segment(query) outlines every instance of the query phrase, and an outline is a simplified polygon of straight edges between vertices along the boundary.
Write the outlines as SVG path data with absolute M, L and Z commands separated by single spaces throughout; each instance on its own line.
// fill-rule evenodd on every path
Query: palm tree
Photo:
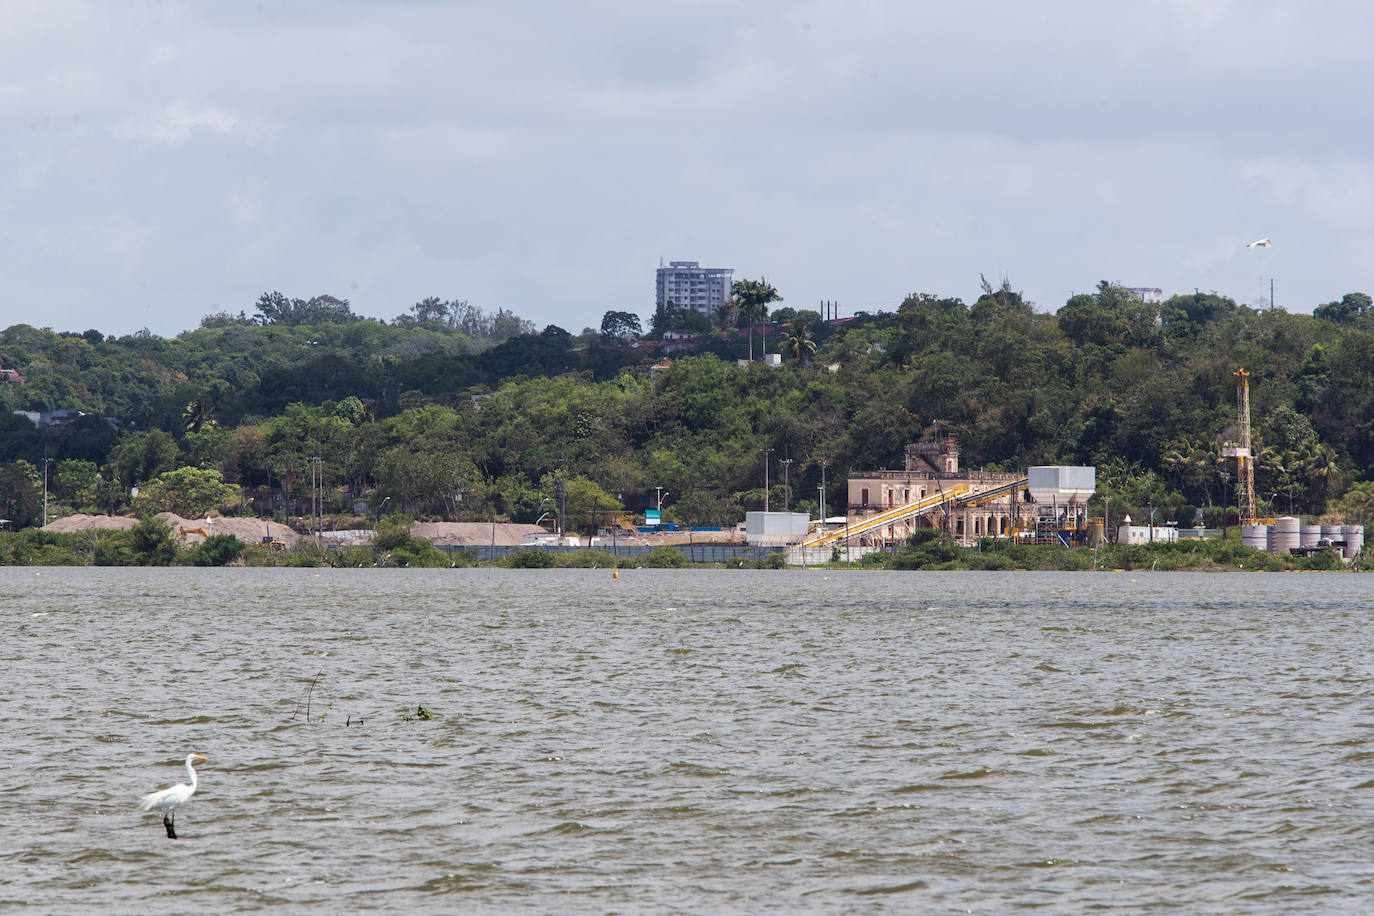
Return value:
M 1317 443 L 1303 458 L 1302 469 L 1313 482 L 1323 506 L 1330 492 L 1331 487 L 1339 481 L 1343 475 L 1338 463 L 1336 453 L 1333 447 L 1326 443 Z
M 767 283 L 766 279 L 761 278 L 757 281 L 747 280 L 736 281 L 731 285 L 732 300 L 741 320 L 748 322 L 749 336 L 749 360 L 753 361 L 752 340 L 752 328 L 755 323 L 766 321 L 769 303 L 782 300 L 776 289 Z
M 798 361 L 809 362 L 808 356 L 815 352 L 816 345 L 809 335 L 809 323 L 803 318 L 797 317 L 790 324 L 791 334 L 782 341 L 781 352 L 790 356 Z
M 201 394 L 189 402 L 184 409 L 182 417 L 185 431 L 189 433 L 198 433 L 213 428 L 216 424 L 213 404 L 207 395 Z

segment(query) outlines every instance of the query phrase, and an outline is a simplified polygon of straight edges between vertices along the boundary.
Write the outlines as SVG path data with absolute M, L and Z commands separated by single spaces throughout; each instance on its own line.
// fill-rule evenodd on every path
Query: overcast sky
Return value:
M 180 334 L 213 310 L 248 311 L 263 291 L 345 297 L 359 314 L 391 319 L 425 296 L 460 299 L 578 332 L 612 308 L 650 316 L 659 258 L 734 268 L 736 279 L 765 277 L 796 308 L 836 299 L 843 311 L 893 309 L 911 291 L 976 299 L 980 274 L 1009 281 L 1047 312 L 1103 279 L 1175 293 L 1214 289 L 1249 305 L 1267 302 L 1272 277 L 1278 306 L 1300 312 L 1354 290 L 1374 291 L 1367 267 L 1374 244 L 1369 42 L 1374 6 L 1357 2 L 996 2 L 679 0 L 317 0 L 310 2 L 3 0 L 0 4 L 0 328 L 20 322 L 62 330 Z M 1270 236 L 1272 249 L 1243 247 Z

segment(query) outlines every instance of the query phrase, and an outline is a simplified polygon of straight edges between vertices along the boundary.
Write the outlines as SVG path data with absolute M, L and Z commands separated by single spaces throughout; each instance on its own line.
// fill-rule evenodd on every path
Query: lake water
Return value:
M 27 904 L 33 912 L 425 911 L 640 912 L 876 911 L 997 912 L 1037 906 L 1068 913 L 1107 907 L 1194 913 L 1369 912 L 1374 889 L 1374 661 L 1370 654 L 1374 577 L 1349 574 L 935 573 L 775 571 L 578 570 L 32 569 L 0 568 L 0 910 Z M 166 839 L 158 816 L 137 811 L 140 795 L 185 779 L 181 762 L 189 751 L 207 754 L 197 795 L 177 816 L 178 841 Z

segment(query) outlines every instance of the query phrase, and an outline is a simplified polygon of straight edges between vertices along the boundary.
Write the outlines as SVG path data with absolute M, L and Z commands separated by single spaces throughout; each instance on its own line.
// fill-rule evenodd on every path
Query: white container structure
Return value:
M 752 511 L 746 513 L 745 530 L 747 543 L 758 546 L 784 546 L 798 543 L 804 540 L 808 532 L 810 519 L 807 513 L 785 512 L 768 512 Z
M 1323 535 L 1322 526 L 1318 525 L 1301 525 L 1300 530 L 1300 546 L 1303 548 L 1316 548 Z
M 1337 525 L 1323 525 L 1321 528 L 1321 538 L 1333 543 L 1344 540 L 1343 531 L 1343 526 Z
M 1268 550 L 1268 525 L 1241 525 L 1241 532 L 1242 543 L 1246 547 L 1262 550 Z
M 1154 526 L 1120 525 L 1117 530 L 1117 537 L 1118 543 L 1130 545 L 1152 543 L 1175 543 L 1178 539 L 1178 528 L 1171 526 Z
M 1086 520 L 1086 503 L 1095 491 L 1095 466 L 1036 466 L 1028 468 L 1027 481 L 1027 490 L 1037 506 L 1037 514 L 1043 516 L 1053 515 L 1056 526 L 1067 528 L 1077 527 L 1080 520 Z
M 1068 505 L 1085 503 L 1095 491 L 1095 466 L 1037 466 L 1028 468 L 1028 489 L 1032 497 L 1037 503 L 1046 504 Z
M 1364 529 L 1362 525 L 1348 525 L 1341 528 L 1346 545 L 1344 554 L 1347 559 L 1352 558 L 1362 550 Z
M 1291 516 L 1277 518 L 1269 533 L 1269 551 L 1275 553 L 1288 553 L 1293 549 L 1301 547 L 1301 523 L 1299 518 Z

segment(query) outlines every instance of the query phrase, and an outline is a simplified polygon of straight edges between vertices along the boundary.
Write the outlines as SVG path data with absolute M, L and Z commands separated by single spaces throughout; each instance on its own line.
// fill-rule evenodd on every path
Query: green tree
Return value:
M 604 313 L 601 324 L 601 334 L 605 339 L 621 341 L 630 340 L 639 336 L 642 332 L 641 322 L 638 316 L 631 312 L 611 310 Z
M 357 322 L 358 318 L 351 310 L 349 302 L 327 295 L 320 295 L 307 300 L 289 299 L 279 292 L 263 293 L 256 302 L 257 310 L 254 316 L 255 322 L 261 325 L 316 325 Z
M 199 517 L 216 508 L 236 506 L 240 497 L 239 489 L 233 485 L 225 483 L 219 471 L 187 466 L 162 473 L 141 487 L 139 495 L 133 499 L 133 508 L 140 513 L 172 512 L 185 518 Z
M 128 433 L 116 444 L 110 454 L 109 464 L 121 483 L 128 487 L 138 485 L 176 466 L 179 452 L 176 442 L 170 434 L 160 429 L 150 429 Z
M 1374 522 L 1374 481 L 1364 481 L 1351 486 L 1341 498 L 1337 510 L 1348 524 L 1369 525 Z
M 1313 311 L 1313 317 L 1337 323 L 1352 323 L 1363 316 L 1374 314 L 1374 299 L 1365 294 L 1356 292 L 1345 294 L 1339 302 L 1332 302 L 1317 306 Z
M 42 476 L 36 467 L 27 461 L 22 460 L 0 464 L 0 518 L 7 519 L 13 529 L 43 524 Z
M 60 500 L 75 508 L 80 508 L 93 505 L 96 499 L 96 489 L 100 479 L 97 465 L 93 461 L 79 460 L 58 461 L 54 466 L 54 475 L 51 486 Z

